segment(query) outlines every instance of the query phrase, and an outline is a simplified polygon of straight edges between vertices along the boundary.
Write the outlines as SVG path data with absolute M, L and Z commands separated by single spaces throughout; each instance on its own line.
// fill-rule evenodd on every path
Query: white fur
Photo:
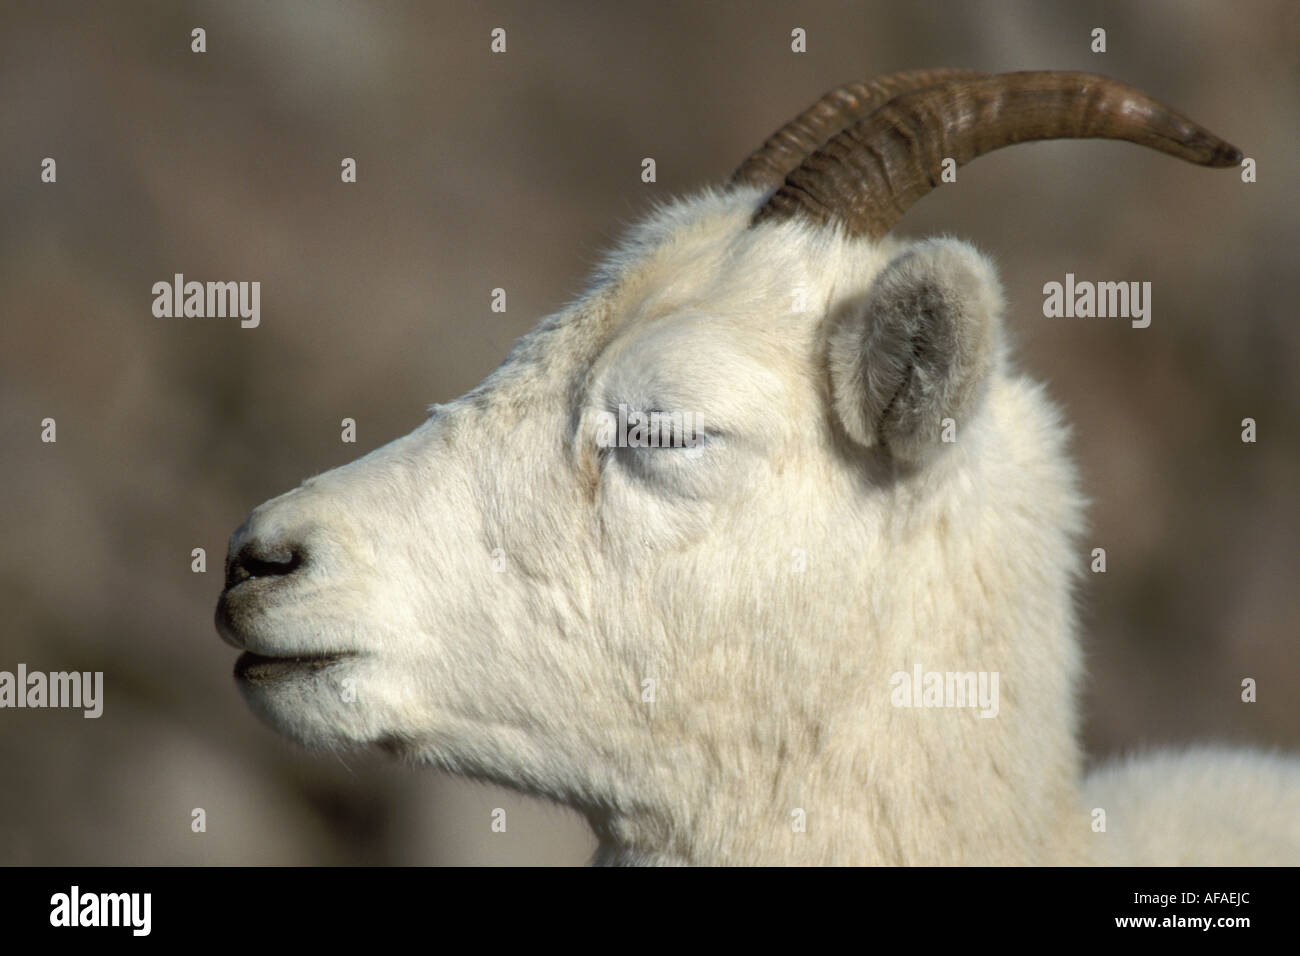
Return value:
M 1168 757 L 1082 782 L 1076 693 L 1081 667 L 1072 599 L 1083 505 L 1056 408 L 1006 361 L 995 270 L 967 244 L 856 240 L 795 223 L 747 227 L 762 194 L 742 189 L 702 195 L 659 211 L 610 256 L 588 293 L 523 339 L 489 379 L 405 437 L 257 508 L 232 540 L 232 555 L 252 541 L 304 548 L 304 566 L 245 601 L 233 641 L 267 656 L 349 651 L 360 656 L 244 689 L 251 706 L 275 727 L 312 746 L 380 745 L 451 770 L 564 802 L 586 814 L 601 841 L 598 863 L 837 863 L 1300 862 L 1296 764 L 1236 753 Z M 955 441 L 901 463 L 884 456 L 835 406 L 854 379 L 836 365 L 830 318 L 868 305 L 876 276 L 909 251 L 915 269 L 956 290 L 948 300 L 979 343 Z M 598 450 L 592 436 L 597 413 L 620 405 L 698 411 L 713 437 L 695 457 L 674 449 Z M 936 671 L 998 671 L 1002 697 L 996 719 L 969 710 L 892 707 L 889 677 L 917 665 Z M 1108 808 L 1108 832 L 1093 831 L 1093 807 Z M 644 680 L 656 681 L 655 703 L 643 702 Z M 791 827 L 795 809 L 806 813 L 806 833 Z M 796 290 L 804 290 L 807 311 L 792 311 Z M 355 702 L 339 691 L 352 678 Z

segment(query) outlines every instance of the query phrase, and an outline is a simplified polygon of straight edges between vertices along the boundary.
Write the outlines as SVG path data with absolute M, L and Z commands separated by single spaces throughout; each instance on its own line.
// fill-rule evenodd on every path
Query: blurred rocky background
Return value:
M 498 364 L 513 340 L 580 290 L 601 249 L 656 201 L 719 181 L 773 129 L 834 84 L 921 66 L 1078 69 L 1114 74 L 1183 110 L 1258 160 L 1258 184 L 1117 143 L 1044 143 L 983 157 L 914 208 L 902 231 L 967 236 L 999 260 L 1021 361 L 1066 408 L 1092 509 L 1087 547 L 1106 547 L 1109 572 L 1088 576 L 1080 596 L 1089 666 L 1084 729 L 1090 760 L 1153 745 L 1208 739 L 1300 749 L 1300 555 L 1296 186 L 1299 6 L 1292 2 L 505 3 L 181 2 L 94 4 L 8 1 L 0 18 L 0 668 L 104 670 L 107 702 L 99 721 L 71 712 L 0 710 L 0 863 L 581 863 L 594 842 L 572 813 L 372 756 L 307 754 L 255 722 L 229 676 L 235 655 L 211 627 L 227 537 L 254 504 L 410 430 L 429 404 L 458 396 Z M 1139 332 L 1121 320 L 1043 319 L 1041 286 L 1070 272 L 1082 279 L 1151 281 L 1154 322 Z M 192 278 L 262 281 L 262 324 L 153 318 L 151 285 L 179 271 Z M 340 184 L 341 158 L 358 159 L 359 183 Z M 1259 703 L 1239 702 L 1241 678 L 1257 678 Z M 357 419 L 358 445 L 339 442 L 341 418 Z M 489 54 L 489 31 L 507 29 L 508 53 Z M 508 288 L 509 312 L 490 312 L 490 289 Z M 58 444 L 39 442 L 42 418 L 57 419 Z M 57 186 L 38 180 L 45 156 L 57 158 Z M 639 181 L 644 156 L 657 158 L 658 183 Z M 491 833 L 489 813 L 506 807 L 509 832 Z M 1259 442 L 1242 444 L 1240 421 L 1258 420 Z M 190 572 L 193 547 L 207 549 L 208 573 Z M 1090 30 L 1107 29 L 1107 53 L 1090 52 Z M 808 53 L 790 52 L 792 28 L 807 30 Z M 207 30 L 207 53 L 189 52 L 193 27 Z M 193 807 L 207 810 L 207 834 L 190 832 Z

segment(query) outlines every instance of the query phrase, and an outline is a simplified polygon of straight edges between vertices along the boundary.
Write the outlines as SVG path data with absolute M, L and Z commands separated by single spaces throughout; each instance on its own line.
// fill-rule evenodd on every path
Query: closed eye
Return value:
M 621 464 L 629 471 L 645 478 L 682 478 L 700 473 L 707 460 L 713 458 L 724 443 L 719 433 L 687 435 L 687 443 L 680 442 L 666 444 L 618 447 L 614 449 Z
M 679 452 L 697 450 L 709 442 L 713 436 L 703 430 L 700 415 L 687 413 L 672 413 L 659 409 L 653 409 L 646 414 L 650 417 L 649 443 L 638 446 L 647 450 L 675 451 Z
M 719 434 L 698 433 L 686 437 L 684 441 L 673 443 L 613 445 L 597 447 L 598 458 L 603 463 L 612 452 L 629 458 L 659 456 L 680 456 L 691 459 L 701 456 L 707 451 L 720 444 L 721 438 Z
M 679 441 L 645 447 L 644 450 L 649 451 L 680 452 L 697 450 L 714 440 L 715 436 L 705 433 L 694 433 L 696 434 L 683 436 Z
M 701 414 L 687 411 L 669 412 L 657 407 L 646 410 L 620 405 L 617 411 L 601 411 L 596 432 L 596 442 L 599 455 L 603 458 L 610 450 L 681 451 L 697 451 L 717 437 L 718 432 L 705 431 Z

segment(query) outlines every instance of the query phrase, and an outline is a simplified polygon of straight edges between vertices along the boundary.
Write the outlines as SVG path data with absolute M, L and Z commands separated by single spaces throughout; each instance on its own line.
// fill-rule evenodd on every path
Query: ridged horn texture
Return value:
M 961 78 L 988 75 L 974 70 L 958 69 L 931 69 L 904 72 L 876 77 L 864 82 L 847 84 L 829 92 L 771 136 L 733 174 L 729 185 L 777 186 L 813 152 L 824 145 L 831 138 L 900 94 Z
M 1039 71 L 955 79 L 899 95 L 831 137 L 788 174 L 784 182 L 754 216 L 753 224 L 802 217 L 820 224 L 840 224 L 849 235 L 883 237 L 910 206 L 939 183 L 942 159 L 953 158 L 959 166 L 993 150 L 1021 142 L 1063 138 L 1101 138 L 1127 140 L 1203 166 L 1232 166 L 1241 162 L 1242 152 L 1179 113 L 1134 88 L 1107 77 L 1087 73 Z

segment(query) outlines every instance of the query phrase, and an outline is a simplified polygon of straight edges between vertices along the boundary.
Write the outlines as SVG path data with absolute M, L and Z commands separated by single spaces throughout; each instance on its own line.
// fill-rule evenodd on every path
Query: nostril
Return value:
M 292 573 L 304 563 L 305 555 L 302 547 L 285 545 L 269 546 L 255 540 L 247 543 L 228 562 L 225 586 L 229 588 L 252 578 L 281 577 Z
M 295 570 L 302 562 L 302 557 L 299 552 L 293 551 L 284 559 L 273 558 L 265 559 L 250 556 L 244 559 L 242 563 L 252 577 L 286 575 Z

